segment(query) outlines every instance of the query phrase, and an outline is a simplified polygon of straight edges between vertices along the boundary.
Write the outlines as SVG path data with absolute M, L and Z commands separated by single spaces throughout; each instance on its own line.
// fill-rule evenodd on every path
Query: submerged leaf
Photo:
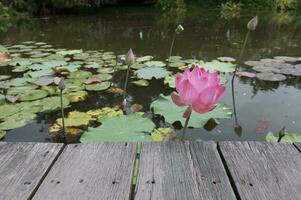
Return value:
M 301 142 L 301 133 L 287 133 L 281 138 L 281 142 L 292 143 Z M 266 136 L 265 140 L 268 142 L 269 142 L 273 143 L 278 142 L 279 136 L 273 136 L 275 135 L 271 132 L 269 132 Z

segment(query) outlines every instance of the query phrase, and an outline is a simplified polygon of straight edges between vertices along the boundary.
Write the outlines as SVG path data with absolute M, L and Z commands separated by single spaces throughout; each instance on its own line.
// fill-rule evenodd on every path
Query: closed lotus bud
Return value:
M 65 88 L 64 77 L 62 77 L 59 82 L 58 84 L 58 88 L 61 90 L 64 90 Z
M 258 16 L 257 15 L 254 17 L 248 22 L 247 27 L 248 29 L 254 31 L 256 28 L 258 24 Z
M 131 48 L 130 48 L 127 53 L 125 59 L 125 61 L 127 65 L 131 65 L 134 64 L 135 60 L 135 57 Z
M 176 29 L 175 30 L 176 34 L 179 34 L 184 31 L 184 27 L 182 25 L 178 25 Z
M 125 107 L 126 107 L 127 103 L 127 99 L 124 99 L 122 103 L 122 106 Z

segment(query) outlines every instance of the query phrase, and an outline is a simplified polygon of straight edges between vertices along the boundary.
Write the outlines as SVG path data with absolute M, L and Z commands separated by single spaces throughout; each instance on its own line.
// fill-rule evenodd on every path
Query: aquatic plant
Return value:
M 231 81 L 232 91 L 232 99 L 234 116 L 235 122 L 234 127 L 234 131 L 239 135 L 241 135 L 242 131 L 242 127 L 239 125 L 237 117 L 236 107 L 234 85 L 235 76 L 236 76 L 238 69 L 238 65 L 236 65 L 235 70 L 233 73 Z M 247 42 L 249 37 L 250 31 L 252 31 L 256 30 L 258 23 L 258 16 L 254 16 L 247 24 L 247 28 L 248 30 L 246 34 L 242 48 L 237 62 L 239 63 L 241 60 L 243 54 L 246 47 Z
M 63 97 L 63 90 L 66 88 L 64 80 L 64 77 L 62 77 L 59 82 L 58 85 L 59 90 L 60 88 L 60 104 L 61 108 L 62 122 L 62 129 L 63 127 L 62 131 L 65 142 L 66 142 L 65 124 L 65 119 L 64 121 L 65 116 L 64 112 Z
M 171 44 L 168 58 L 168 62 L 170 63 L 170 58 L 171 58 L 174 45 L 176 37 L 176 35 L 178 35 L 185 30 L 184 29 L 184 28 L 180 23 L 176 28 L 173 34 L 173 36 Z
M 178 106 L 188 106 L 183 114 L 183 118 L 186 118 L 185 124 L 183 128 L 182 139 L 183 140 L 185 136 L 189 121 L 192 111 L 202 114 L 213 110 L 217 105 L 217 104 L 223 96 L 225 91 L 225 87 L 221 85 L 219 76 L 217 72 L 213 73 L 210 72 L 197 66 L 191 71 L 185 68 L 184 74 L 177 74 L 175 81 L 176 89 L 178 93 L 172 93 L 171 97 L 174 103 Z
M 127 103 L 126 96 L 125 96 L 126 94 L 128 82 L 130 69 L 130 66 L 134 64 L 135 60 L 135 56 L 131 48 L 130 48 L 127 53 L 125 57 L 125 62 L 127 66 L 127 70 L 125 82 L 124 87 L 124 95 L 123 106 L 125 107 Z

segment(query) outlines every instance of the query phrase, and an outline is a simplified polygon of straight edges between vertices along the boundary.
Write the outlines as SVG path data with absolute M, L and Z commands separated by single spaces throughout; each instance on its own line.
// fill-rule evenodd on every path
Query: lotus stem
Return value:
M 239 124 L 238 123 L 236 108 L 235 94 L 235 90 L 234 83 L 235 78 L 238 68 L 238 66 L 241 60 L 243 54 L 245 50 L 246 45 L 249 37 L 250 31 L 249 29 L 245 37 L 242 49 L 240 52 L 240 53 L 235 70 L 232 76 L 231 84 L 232 88 L 232 96 L 233 110 L 235 121 L 235 125 Z
M 170 58 L 172 55 L 172 53 L 175 41 L 176 37 L 176 33 L 174 33 L 173 36 L 172 42 L 170 48 L 168 59 L 168 64 L 170 62 Z
M 181 140 L 184 141 L 186 133 L 186 132 L 188 125 L 191 115 L 191 113 L 186 119 L 185 124 L 183 128 Z
M 64 116 L 65 116 L 64 112 L 63 101 L 63 90 L 60 90 L 60 100 L 61 108 L 62 122 L 63 130 L 62 130 L 65 143 L 67 141 L 66 137 L 65 126 Z
M 130 65 L 128 65 L 126 76 L 124 88 L 124 99 L 125 97 L 125 93 L 126 95 L 128 81 L 129 77 Z

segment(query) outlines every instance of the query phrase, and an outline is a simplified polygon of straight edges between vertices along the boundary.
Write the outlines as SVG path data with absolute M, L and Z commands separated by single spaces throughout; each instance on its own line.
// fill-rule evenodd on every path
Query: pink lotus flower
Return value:
M 178 74 L 176 77 L 176 89 L 179 94 L 173 93 L 171 97 L 174 103 L 179 106 L 189 106 L 183 115 L 184 118 L 188 118 L 193 110 L 199 113 L 204 113 L 208 112 L 212 110 L 216 107 L 217 103 L 223 96 L 225 91 L 225 87 L 221 85 L 218 73 L 211 73 L 202 68 L 196 66 L 191 72 L 187 67 L 183 74 Z

